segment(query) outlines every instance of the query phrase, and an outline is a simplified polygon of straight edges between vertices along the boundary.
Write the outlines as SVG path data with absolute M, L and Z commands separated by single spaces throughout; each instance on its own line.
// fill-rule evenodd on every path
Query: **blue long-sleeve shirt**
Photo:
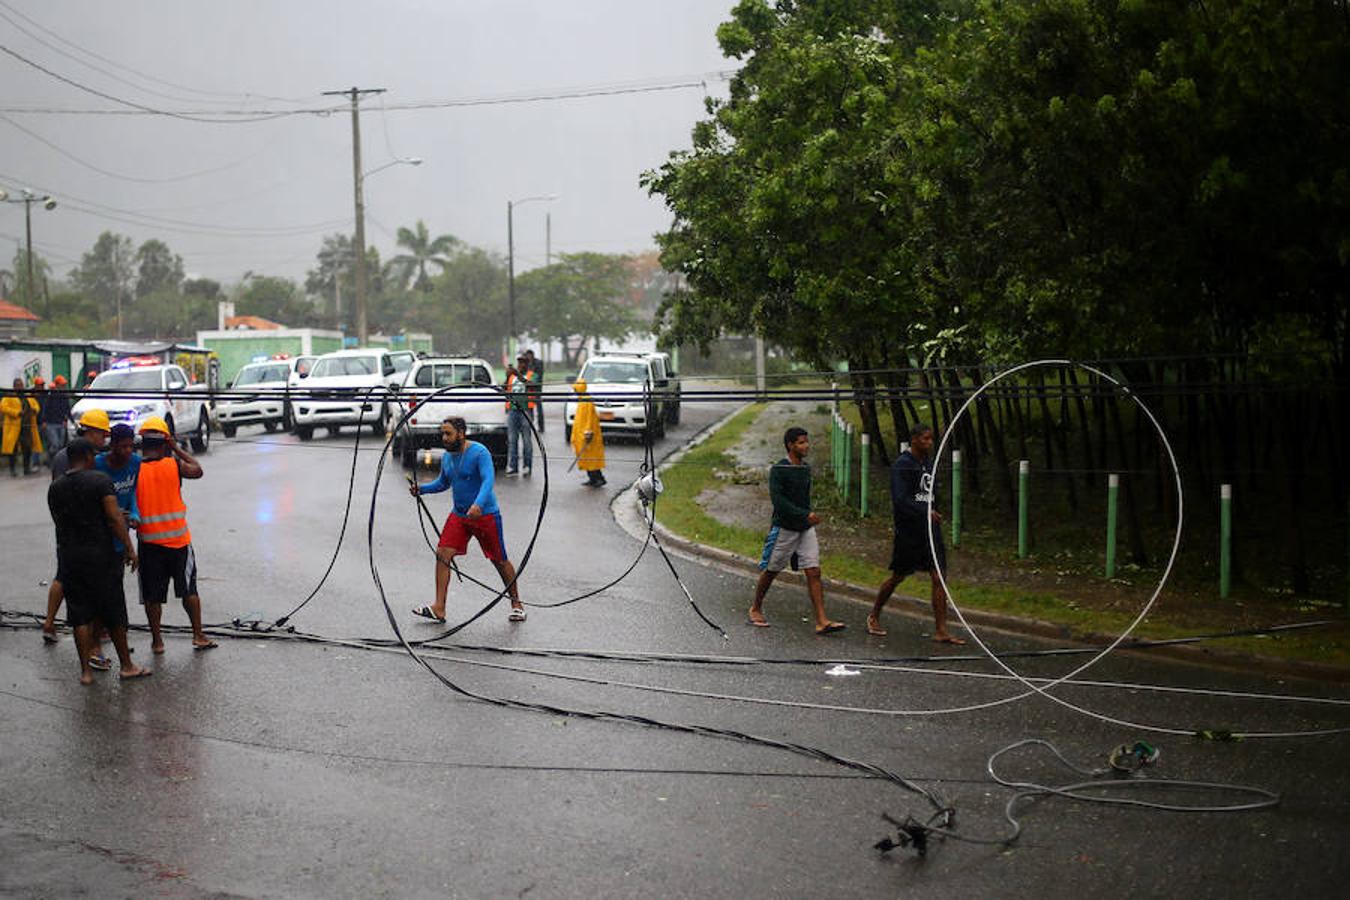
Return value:
M 477 504 L 483 514 L 499 513 L 499 506 L 493 490 L 495 475 L 491 453 L 481 444 L 467 440 L 464 450 L 459 453 L 446 452 L 442 455 L 440 472 L 436 480 L 418 486 L 419 494 L 440 493 L 451 487 L 454 513 L 465 516 L 471 506 Z

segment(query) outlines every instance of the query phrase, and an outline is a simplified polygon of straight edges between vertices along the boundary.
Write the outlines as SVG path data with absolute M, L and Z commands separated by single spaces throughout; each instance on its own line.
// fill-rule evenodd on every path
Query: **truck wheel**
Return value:
M 678 401 L 669 404 L 669 412 L 668 423 L 673 426 L 676 426 L 680 424 L 680 405 Z
M 383 437 L 386 433 L 390 417 L 387 405 L 382 403 L 376 421 L 370 423 L 371 430 L 375 435 Z
M 265 432 L 270 433 L 274 433 L 277 429 L 279 424 L 278 420 L 266 420 L 264 423 Z
M 295 433 L 300 441 L 310 441 L 313 437 L 314 427 L 310 425 L 301 425 L 297 424 L 295 427 Z
M 294 427 L 294 423 L 292 407 L 290 401 L 285 401 L 283 408 L 283 413 L 281 423 L 281 428 L 286 431 L 290 431 Z
M 203 453 L 209 451 L 210 435 L 210 424 L 206 411 L 202 410 L 199 415 L 199 419 L 196 432 L 190 438 L 190 443 L 195 453 Z
M 416 469 L 417 465 L 417 447 L 413 441 L 405 439 L 401 444 L 399 456 L 403 466 L 408 469 Z
M 226 424 L 222 423 L 221 430 L 224 437 L 229 438 L 233 438 L 237 431 L 237 426 L 232 424 Z

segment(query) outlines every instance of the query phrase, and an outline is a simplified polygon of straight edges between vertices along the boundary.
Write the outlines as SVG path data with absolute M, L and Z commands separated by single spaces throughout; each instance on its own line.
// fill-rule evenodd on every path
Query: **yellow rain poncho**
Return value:
M 16 396 L 6 396 L 0 403 L 0 413 L 3 417 L 3 436 L 0 440 L 0 455 L 9 455 L 15 453 L 20 443 L 19 439 L 23 417 L 28 419 L 31 452 L 39 452 L 43 450 L 38 423 L 39 403 L 33 396 L 25 396 L 22 401 Z M 25 403 L 29 407 L 26 417 L 24 407 Z
M 571 443 L 574 453 L 578 460 L 578 468 L 582 471 L 598 471 L 604 468 L 605 461 L 603 439 L 598 414 L 594 403 L 586 392 L 587 388 L 585 381 L 577 380 L 572 387 L 578 396 L 571 436 Z

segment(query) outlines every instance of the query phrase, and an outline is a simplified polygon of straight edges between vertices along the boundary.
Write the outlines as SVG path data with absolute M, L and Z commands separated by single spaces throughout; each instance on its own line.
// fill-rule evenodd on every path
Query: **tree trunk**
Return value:
M 995 467 L 998 477 L 1000 491 L 1010 515 L 1016 515 L 1017 506 L 1010 467 L 1005 448 L 1003 433 L 991 412 L 991 406 L 986 393 L 976 401 L 990 435 L 990 446 L 994 456 Z
M 868 360 L 864 359 L 850 360 L 849 365 L 850 370 L 849 377 L 854 394 L 854 402 L 858 407 L 864 431 L 869 435 L 871 443 L 879 460 L 884 460 L 883 465 L 889 466 L 889 460 L 884 439 L 878 421 L 875 396 L 875 383 L 871 375 L 865 373 L 870 367 Z M 854 370 L 860 370 L 865 374 L 855 374 Z

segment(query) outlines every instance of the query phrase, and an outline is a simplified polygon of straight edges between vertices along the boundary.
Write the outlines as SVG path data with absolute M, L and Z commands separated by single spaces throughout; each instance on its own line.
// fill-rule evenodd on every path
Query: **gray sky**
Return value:
M 450 232 L 468 243 L 506 252 L 506 201 L 553 192 L 559 200 L 517 207 L 515 222 L 517 270 L 544 264 L 545 211 L 552 212 L 553 251 L 641 251 L 670 220 L 663 206 L 638 188 L 638 175 L 689 143 L 690 126 L 703 115 L 703 88 L 540 102 L 410 110 L 392 109 L 399 104 L 502 97 L 706 79 L 708 93 L 724 97 L 727 85 L 714 75 L 734 67 L 717 49 L 714 32 L 734 0 L 387 0 L 377 3 L 354 0 L 0 0 L 0 45 L 58 74 L 104 93 L 155 109 L 200 111 L 322 107 L 346 101 L 318 94 L 351 86 L 388 88 L 388 94 L 362 102 L 363 169 L 370 171 L 397 157 L 422 157 L 422 166 L 395 165 L 366 179 L 367 241 L 389 258 L 396 229 L 424 218 L 433 234 Z M 155 116 L 21 113 L 16 108 L 128 109 L 58 80 L 0 52 L 0 188 L 33 187 L 58 198 L 56 211 L 33 210 L 34 246 L 63 276 L 104 229 L 126 234 L 137 242 L 157 236 L 183 257 L 188 273 L 234 282 L 245 270 L 302 278 L 326 233 L 351 232 L 353 216 L 350 115 L 300 115 L 253 123 L 214 124 Z M 7 267 L 24 229 L 22 205 L 0 205 L 0 263 Z M 21 130 L 20 126 L 82 161 L 83 165 Z

